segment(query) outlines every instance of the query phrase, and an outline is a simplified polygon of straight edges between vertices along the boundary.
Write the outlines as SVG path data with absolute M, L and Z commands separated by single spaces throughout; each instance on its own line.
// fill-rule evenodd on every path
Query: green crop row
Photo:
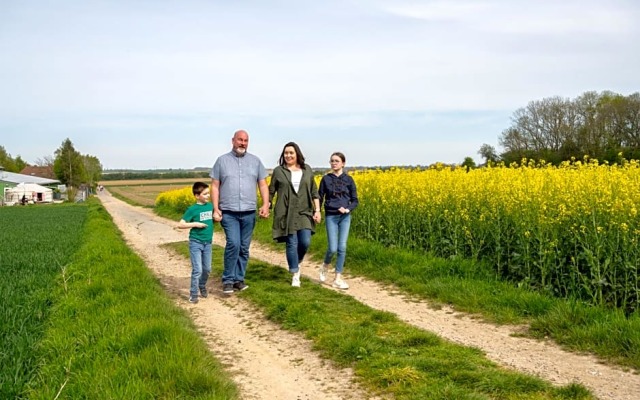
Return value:
M 162 398 L 237 399 L 237 389 L 211 353 L 186 314 L 176 307 L 141 259 L 127 246 L 105 209 L 95 200 L 78 205 L 0 209 L 2 251 L 0 261 L 2 348 L 0 363 L 0 399 L 102 399 L 155 399 Z
M 36 348 L 43 335 L 53 299 L 52 292 L 55 288 L 57 278 L 67 266 L 73 254 L 81 242 L 81 236 L 87 213 L 87 207 L 61 205 L 48 207 L 8 207 L 0 208 L 0 241 L 1 245 L 0 256 L 0 340 L 2 347 L 0 354 L 0 398 L 18 398 L 29 381 L 34 377 L 39 361 L 37 357 Z

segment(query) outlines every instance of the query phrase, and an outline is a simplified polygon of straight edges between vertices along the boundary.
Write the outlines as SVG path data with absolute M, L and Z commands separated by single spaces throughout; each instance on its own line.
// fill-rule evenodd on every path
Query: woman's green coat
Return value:
M 269 188 L 269 199 L 273 212 L 273 216 L 272 235 L 275 240 L 284 241 L 287 236 L 302 229 L 309 229 L 315 234 L 315 223 L 313 219 L 314 206 L 313 199 L 319 199 L 318 191 L 311 166 L 305 164 L 298 193 L 296 193 L 291 182 L 291 174 L 290 170 L 282 166 L 277 166 L 273 171 Z

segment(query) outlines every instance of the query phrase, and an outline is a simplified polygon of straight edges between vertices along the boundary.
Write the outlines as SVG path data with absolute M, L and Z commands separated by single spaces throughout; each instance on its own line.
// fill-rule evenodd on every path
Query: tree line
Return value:
M 572 158 L 581 159 L 585 156 L 614 163 L 620 160 L 620 153 L 627 159 L 640 159 L 640 92 L 626 96 L 609 91 L 600 92 L 589 91 L 573 99 L 564 98 L 557 96 L 529 102 L 527 106 L 514 111 L 511 120 L 512 124 L 499 135 L 499 142 L 505 151 L 498 156 L 494 148 L 484 143 L 478 152 L 487 161 L 502 161 L 506 163 L 519 162 L 522 158 L 542 159 L 555 165 Z
M 209 178 L 209 171 L 203 171 L 182 170 L 168 171 L 164 171 L 160 172 L 156 170 L 143 171 L 127 170 L 128 171 L 104 172 L 101 179 L 103 181 L 128 180 L 142 180 L 165 179 L 197 178 Z
M 34 165 L 42 167 L 50 167 L 58 180 L 65 185 L 77 188 L 82 184 L 86 184 L 93 188 L 96 187 L 102 176 L 103 168 L 99 159 L 95 156 L 78 152 L 69 138 L 63 141 L 61 145 L 54 153 L 54 157 L 46 156 L 37 160 Z M 19 155 L 14 158 L 6 150 L 4 146 L 0 146 L 0 165 L 5 171 L 18 173 L 31 164 L 26 163 Z

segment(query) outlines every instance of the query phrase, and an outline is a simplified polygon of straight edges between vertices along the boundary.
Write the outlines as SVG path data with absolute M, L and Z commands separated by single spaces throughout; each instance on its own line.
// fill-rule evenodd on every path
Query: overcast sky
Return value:
M 311 166 L 327 165 L 331 151 L 345 152 L 348 165 L 427 165 L 434 162 L 461 163 L 467 155 L 480 164 L 479 148 L 484 142 L 501 151 L 498 140 L 514 112 L 531 101 L 554 96 L 574 98 L 587 91 L 609 90 L 625 95 L 640 91 L 640 4 L 637 0 L 441 1 L 369 0 L 278 1 L 210 0 L 0 0 L 0 144 L 11 154 L 31 163 L 53 153 L 68 136 L 79 152 L 99 157 L 105 169 L 190 168 L 211 166 L 217 156 L 229 150 L 234 130 L 245 129 L 250 133 L 249 151 L 261 157 L 266 167 L 274 167 L 285 142 L 297 141 Z

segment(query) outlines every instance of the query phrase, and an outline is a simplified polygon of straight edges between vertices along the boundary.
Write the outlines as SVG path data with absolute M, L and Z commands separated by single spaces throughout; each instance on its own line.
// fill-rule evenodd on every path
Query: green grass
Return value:
M 56 271 L 31 277 L 31 281 L 44 280 L 48 296 L 45 303 L 46 314 L 41 319 L 37 331 L 37 340 L 31 340 L 25 354 L 32 367 L 28 376 L 28 382 L 11 392 L 3 392 L 1 398 L 55 399 L 59 398 L 114 399 L 238 399 L 237 388 L 211 353 L 186 313 L 175 306 L 140 258 L 128 248 L 106 211 L 97 201 L 91 200 L 81 205 L 69 206 L 79 210 L 87 216 L 86 222 L 73 231 L 82 238 L 74 244 L 75 253 L 67 261 L 66 267 L 50 266 Z M 52 232 L 58 237 L 67 236 L 70 230 Z M 3 375 L 3 389 L 13 386 Z M 54 218 L 57 224 L 66 225 L 64 219 Z M 20 309 L 19 304 L 12 303 L 12 309 Z M 35 247 L 30 250 L 37 254 L 39 249 Z
M 314 349 L 323 357 L 345 367 L 352 367 L 361 383 L 372 392 L 391 395 L 398 399 L 591 399 L 591 395 L 584 387 L 577 385 L 556 388 L 540 379 L 500 368 L 485 358 L 481 351 L 446 342 L 434 334 L 420 330 L 400 321 L 393 314 L 374 310 L 348 296 L 326 289 L 303 278 L 303 287 L 298 289 L 290 287 L 290 275 L 286 270 L 266 263 L 250 260 L 248 279 L 250 290 L 237 294 L 259 307 L 267 317 L 285 329 L 298 332 L 313 342 Z M 188 249 L 186 241 L 169 245 L 187 259 Z M 222 250 L 216 249 L 214 253 L 214 273 L 220 273 Z
M 626 317 L 621 311 L 592 306 L 580 302 L 560 299 L 519 287 L 497 279 L 489 266 L 475 261 L 457 258 L 445 259 L 426 254 L 388 247 L 372 242 L 349 237 L 345 272 L 396 286 L 409 295 L 441 304 L 453 305 L 459 311 L 476 314 L 488 321 L 500 324 L 529 324 L 529 336 L 540 338 L 549 337 L 568 350 L 593 353 L 605 360 L 640 371 L 640 317 L 638 313 Z M 271 220 L 258 220 L 253 239 L 284 253 L 284 246 L 274 243 L 271 237 Z M 324 223 L 317 227 L 310 246 L 310 257 L 321 263 L 327 244 Z
M 458 258 L 446 259 L 386 246 L 351 236 L 349 240 L 345 272 L 386 284 L 392 284 L 409 295 L 438 304 L 451 305 L 460 311 L 478 315 L 488 321 L 500 324 L 528 324 L 530 337 L 552 339 L 569 350 L 594 354 L 604 360 L 640 371 L 640 314 L 624 315 L 622 311 L 593 306 L 577 301 L 560 299 L 511 284 L 497 279 L 490 266 L 476 261 Z M 275 243 L 271 237 L 271 219 L 258 219 L 253 239 L 284 253 L 284 245 Z M 311 242 L 308 256 L 318 262 L 322 261 L 327 242 L 324 224 L 319 224 Z M 170 210 L 156 210 L 157 214 L 173 219 L 177 217 Z
M 0 398 L 6 399 L 19 398 L 30 380 L 34 378 L 40 361 L 33 349 L 42 339 L 47 321 L 50 317 L 50 307 L 54 300 L 52 293 L 56 286 L 55 279 L 67 265 L 70 259 L 82 240 L 82 233 L 87 211 L 86 207 L 70 205 L 10 207 L 0 207 L 0 220 L 2 224 L 0 231 L 0 342 L 2 346 L 0 353 Z

